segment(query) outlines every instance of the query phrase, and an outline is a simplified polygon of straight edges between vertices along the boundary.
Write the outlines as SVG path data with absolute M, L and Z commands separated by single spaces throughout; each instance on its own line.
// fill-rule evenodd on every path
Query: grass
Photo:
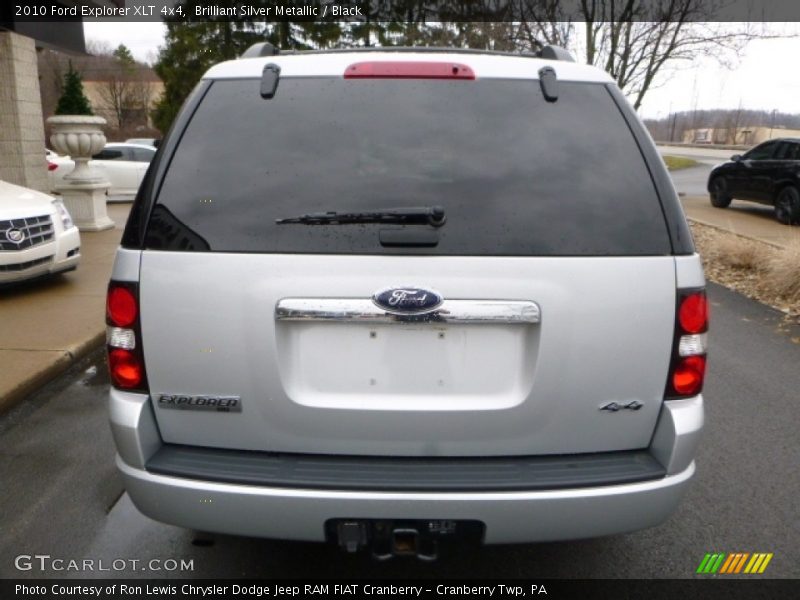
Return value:
M 692 223 L 694 238 L 704 263 L 707 278 L 785 312 L 790 318 L 800 323 L 800 242 L 793 243 L 786 247 L 779 248 L 714 228 Z
M 698 161 L 688 158 L 669 155 L 664 155 L 663 159 L 666 164 L 669 171 L 674 171 L 694 167 L 699 165 Z
M 781 297 L 793 303 L 800 303 L 800 243 L 794 243 L 776 254 L 768 261 L 766 271 L 766 280 L 769 286 Z
M 710 258 L 715 258 L 719 263 L 729 267 L 739 269 L 761 271 L 774 260 L 773 254 L 766 246 L 748 241 L 743 238 L 735 236 L 717 238 L 709 249 Z

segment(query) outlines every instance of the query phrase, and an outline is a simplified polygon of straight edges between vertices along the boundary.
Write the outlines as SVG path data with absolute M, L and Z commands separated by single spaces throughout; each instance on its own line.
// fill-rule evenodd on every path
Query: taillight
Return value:
M 698 395 L 702 390 L 706 366 L 708 315 L 708 303 L 704 289 L 678 290 L 672 357 L 665 395 L 667 399 L 683 398 Z
M 124 389 L 132 389 L 139 388 L 144 378 L 144 370 L 143 365 L 134 352 L 122 349 L 110 349 L 108 353 L 108 360 L 110 373 L 113 381 L 116 387 Z
M 704 291 L 698 291 L 684 296 L 680 301 L 678 312 L 678 322 L 683 332 L 693 334 L 706 331 L 708 326 L 708 309 L 706 296 Z
M 53 171 L 58 169 L 58 164 L 48 161 L 47 160 L 48 170 L 49 171 Z
M 691 356 L 680 360 L 676 366 L 672 375 L 672 383 L 675 393 L 686 396 L 692 396 L 698 394 L 702 388 L 704 378 L 706 362 L 705 356 Z
M 136 298 L 133 291 L 128 286 L 113 285 L 109 287 L 107 298 L 107 312 L 108 324 L 120 327 L 127 327 L 133 324 L 136 320 L 138 310 Z
M 147 392 L 147 382 L 141 345 L 141 334 L 139 318 L 138 293 L 138 284 L 134 283 L 111 281 L 108 288 L 106 308 L 108 367 L 112 383 L 116 388 L 132 391 Z

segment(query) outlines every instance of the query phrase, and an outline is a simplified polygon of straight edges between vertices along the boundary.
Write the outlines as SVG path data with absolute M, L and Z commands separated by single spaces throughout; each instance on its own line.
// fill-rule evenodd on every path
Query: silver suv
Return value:
M 703 272 L 675 191 L 653 143 L 620 91 L 603 71 L 571 62 L 560 49 L 546 48 L 542 56 L 408 49 L 277 54 L 262 44 L 237 60 L 213 66 L 190 96 L 151 166 L 132 210 L 109 285 L 107 318 L 111 421 L 127 492 L 141 512 L 160 521 L 205 531 L 300 540 L 329 540 L 351 551 L 367 547 L 380 557 L 402 554 L 434 557 L 438 542 L 465 536 L 491 544 L 600 536 L 657 525 L 675 509 L 695 471 L 694 455 L 702 427 L 707 314 Z

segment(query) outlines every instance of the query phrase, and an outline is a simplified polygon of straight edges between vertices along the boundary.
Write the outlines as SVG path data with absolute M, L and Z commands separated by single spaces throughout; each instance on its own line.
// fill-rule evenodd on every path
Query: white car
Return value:
M 89 164 L 102 172 L 112 185 L 107 192 L 109 200 L 132 200 L 138 191 L 139 186 L 150 163 L 156 152 L 155 148 L 147 145 L 120 143 L 111 143 L 106 145 L 102 151 L 95 155 Z M 58 186 L 63 185 L 64 176 L 69 174 L 75 165 L 69 156 L 47 158 L 50 164 L 56 164 L 56 168 L 48 171 L 49 182 L 51 191 L 55 191 Z
M 147 145 L 157 148 L 161 140 L 157 138 L 132 138 L 125 140 L 126 145 L 127 144 Z
M 47 194 L 0 180 L 0 284 L 4 284 L 75 269 L 80 259 L 80 238 L 79 233 L 63 203 Z

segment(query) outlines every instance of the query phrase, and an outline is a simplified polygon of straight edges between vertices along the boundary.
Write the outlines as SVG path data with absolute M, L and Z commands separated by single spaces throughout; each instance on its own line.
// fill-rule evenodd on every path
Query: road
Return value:
M 363 555 L 350 556 L 322 544 L 296 543 L 198 534 L 149 520 L 137 512 L 125 494 L 113 464 L 113 447 L 104 409 L 107 383 L 102 356 L 98 352 L 0 419 L 0 577 L 92 576 L 93 572 L 17 571 L 13 562 L 18 555 L 49 554 L 52 558 L 105 560 L 107 566 L 114 559 L 148 561 L 152 559 L 193 560 L 192 572 L 142 572 L 129 569 L 98 575 L 163 577 L 357 577 L 584 578 L 690 578 L 706 552 L 774 552 L 767 574 L 779 578 L 800 577 L 800 523 L 796 504 L 800 493 L 800 445 L 798 439 L 800 372 L 800 329 L 783 326 L 778 313 L 719 286 L 711 285 L 712 321 L 710 366 L 706 385 L 707 429 L 699 454 L 696 480 L 683 504 L 668 522 L 650 530 L 595 540 L 493 547 L 461 547 L 432 565 L 409 559 L 378 563 Z
M 660 146 L 657 147 L 662 155 L 680 156 L 693 159 L 699 162 L 700 166 L 678 170 L 670 173 L 678 193 L 685 196 L 707 196 L 708 192 L 706 187 L 707 179 L 712 167 L 729 159 L 736 151 L 676 146 Z
M 681 146 L 659 145 L 658 147 L 662 154 L 678 156 L 683 156 L 694 159 L 705 164 L 712 165 L 727 161 L 733 154 L 740 153 L 744 151 L 736 150 L 699 147 Z

